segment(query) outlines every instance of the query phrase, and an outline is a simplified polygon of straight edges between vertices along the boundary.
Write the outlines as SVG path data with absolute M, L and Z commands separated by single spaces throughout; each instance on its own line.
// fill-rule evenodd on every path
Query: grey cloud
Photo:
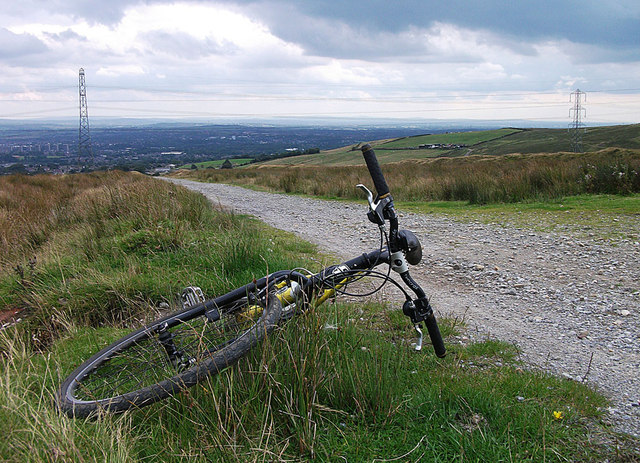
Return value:
M 560 47 L 571 59 L 572 63 L 577 64 L 600 64 L 604 65 L 612 63 L 631 63 L 640 61 L 640 50 L 628 48 L 611 48 L 595 45 L 578 44 L 571 42 L 561 42 Z
M 443 39 L 446 40 L 446 24 L 432 23 L 423 27 L 411 26 L 396 32 L 368 27 L 362 24 L 356 24 L 322 18 L 310 18 L 295 10 L 284 11 L 272 9 L 258 17 L 267 18 L 272 32 L 284 40 L 300 45 L 307 55 L 328 58 L 369 60 L 383 62 L 388 61 L 419 63 L 467 63 L 482 62 L 484 58 L 471 50 L 460 47 L 444 47 L 438 43 Z M 477 44 L 506 49 L 521 55 L 532 56 L 538 52 L 530 43 L 520 41 L 517 37 L 501 36 L 487 30 L 471 31 Z
M 86 42 L 87 38 L 69 29 L 59 33 L 44 33 L 50 39 L 59 42 L 75 41 Z
M 640 3 L 629 0 L 616 0 L 607 2 L 588 0 L 579 3 L 559 0 L 539 0 L 535 2 L 509 2 L 490 0 L 475 2 L 464 0 L 404 0 L 400 3 L 386 0 L 369 0 L 365 3 L 354 1 L 315 0 L 296 3 L 276 0 L 258 2 L 237 0 L 238 4 L 246 4 L 246 12 L 265 22 L 281 37 L 299 43 L 321 56 L 349 57 L 348 48 L 356 48 L 359 55 L 368 49 L 371 55 L 390 56 L 394 45 L 402 47 L 395 52 L 411 54 L 429 53 L 417 43 L 393 43 L 393 38 L 413 28 L 427 29 L 437 22 L 448 23 L 473 30 L 490 31 L 493 37 L 500 37 L 505 47 L 524 55 L 536 54 L 531 42 L 567 40 L 578 44 L 595 45 L 612 49 L 624 49 L 636 59 L 640 59 Z M 359 31 L 359 35 L 344 37 L 342 24 L 354 31 Z M 368 40 L 371 46 L 364 46 Z
M 190 0 L 196 3 L 210 4 L 214 3 L 240 8 L 271 27 L 284 37 L 287 29 L 295 29 L 295 42 L 308 44 L 316 49 L 321 49 L 313 39 L 314 31 L 304 23 L 318 21 L 328 24 L 346 24 L 351 28 L 373 36 L 385 32 L 396 34 L 412 28 L 426 29 L 436 22 L 444 22 L 476 30 L 489 30 L 497 34 L 507 36 L 510 43 L 520 42 L 550 40 L 563 40 L 612 48 L 640 49 L 640 3 L 635 0 L 584 0 L 580 2 L 569 0 L 542 0 L 522 2 L 506 2 L 502 0 L 485 0 L 481 2 L 465 0 L 404 0 L 400 1 L 378 0 L 357 1 L 313 0 L 296 1 L 292 0 Z M 122 18 L 126 7 L 138 4 L 160 4 L 171 3 L 175 0 L 112 0 L 98 3 L 86 0 L 25 0 L 10 4 L 7 13 L 16 16 L 36 16 L 48 13 L 65 14 L 84 19 L 92 23 L 115 24 Z M 333 39 L 325 43 L 329 50 L 340 50 Z M 292 18 L 307 18 L 301 22 L 292 22 Z M 293 38 L 294 32 L 289 31 L 285 36 Z M 377 43 L 382 50 L 387 46 L 383 43 Z
M 16 34 L 4 28 L 0 29 L 0 58 L 9 59 L 18 57 L 23 58 L 30 55 L 40 54 L 46 52 L 48 48 L 44 43 L 34 36 L 29 34 Z
M 333 20 L 321 17 L 309 17 L 294 9 L 281 5 L 277 8 L 272 5 L 267 6 L 263 4 L 259 7 L 255 6 L 249 14 L 253 14 L 256 19 L 266 21 L 272 32 L 283 40 L 300 45 L 308 56 L 328 57 L 340 59 L 399 60 L 409 57 L 414 61 L 425 61 L 444 60 L 452 62 L 474 60 L 470 55 L 440 57 L 430 44 L 424 30 L 414 27 L 398 32 L 370 28 L 337 19 Z
M 615 0 L 606 2 L 591 0 L 579 2 L 556 0 L 539 0 L 535 2 L 507 2 L 495 0 L 486 0 L 482 2 L 471 2 L 467 0 L 405 0 L 400 3 L 386 0 L 370 0 L 366 2 L 335 2 L 331 0 L 316 0 L 295 3 L 305 14 L 343 20 L 383 30 L 399 31 L 409 25 L 426 27 L 434 21 L 448 22 L 475 29 L 488 29 L 525 38 L 539 39 L 564 37 L 575 42 L 596 43 L 611 45 L 634 46 L 639 43 L 640 17 L 640 5 L 636 2 Z

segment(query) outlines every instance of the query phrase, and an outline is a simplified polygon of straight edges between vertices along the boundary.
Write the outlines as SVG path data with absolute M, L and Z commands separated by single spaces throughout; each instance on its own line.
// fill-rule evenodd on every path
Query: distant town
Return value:
M 312 152 L 344 146 L 368 140 L 409 136 L 426 133 L 424 128 L 391 127 L 377 128 L 294 127 L 235 125 L 209 125 L 159 124 L 137 127 L 101 127 L 91 130 L 91 155 L 78 156 L 78 129 L 35 127 L 31 124 L 24 128 L 14 124 L 10 126 L 0 126 L 0 174 L 21 173 L 51 173 L 56 174 L 109 169 L 135 170 L 149 174 L 164 173 L 179 166 L 210 160 L 241 158 L 260 160 Z

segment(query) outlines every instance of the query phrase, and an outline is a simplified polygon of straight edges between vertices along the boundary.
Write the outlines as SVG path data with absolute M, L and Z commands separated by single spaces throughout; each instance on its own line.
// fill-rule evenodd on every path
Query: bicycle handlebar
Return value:
M 415 323 L 416 330 L 419 332 L 421 345 L 422 333 L 419 328 L 419 322 L 424 321 L 437 356 L 443 358 L 446 354 L 446 350 L 435 317 L 423 290 L 419 286 L 410 276 L 407 269 L 401 275 L 406 284 L 416 293 L 417 299 L 409 304 L 408 313 L 404 312 L 410 316 Z M 369 144 L 365 144 L 361 148 L 365 161 L 376 190 L 378 196 L 378 200 L 389 197 L 390 202 L 385 205 L 385 212 L 384 217 L 389 220 L 391 229 L 390 233 L 389 252 L 393 252 L 398 251 L 398 223 L 397 216 L 393 207 L 393 202 L 390 196 L 390 191 L 383 174 L 374 151 Z M 420 310 L 416 310 L 416 303 L 420 306 Z M 384 214 L 380 213 L 381 221 Z
M 361 149 L 368 169 L 373 181 L 377 193 L 379 198 L 385 197 L 390 191 L 383 174 L 378 162 L 374 151 L 369 144 L 365 144 Z

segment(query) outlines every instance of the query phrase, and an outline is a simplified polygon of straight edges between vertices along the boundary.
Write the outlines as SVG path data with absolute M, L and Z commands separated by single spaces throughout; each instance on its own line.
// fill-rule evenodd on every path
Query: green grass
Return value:
M 609 432 L 599 421 L 607 400 L 584 385 L 532 371 L 519 363 L 517 348 L 494 340 L 462 345 L 455 336 L 465 328 L 451 320 L 440 320 L 450 354 L 443 360 L 436 359 L 428 345 L 418 354 L 410 347 L 414 332 L 396 304 L 328 304 L 286 323 L 239 364 L 181 394 L 147 408 L 91 420 L 72 420 L 54 410 L 53 393 L 66 375 L 91 354 L 139 324 L 161 302 L 174 303 L 180 289 L 189 284 L 200 285 L 208 296 L 221 293 L 272 270 L 302 266 L 318 269 L 315 247 L 241 216 L 228 215 L 214 209 L 200 196 L 172 184 L 124 173 L 116 181 L 108 175 L 85 183 L 82 176 L 53 181 L 39 179 L 30 188 L 61 188 L 62 181 L 84 186 L 65 191 L 65 207 L 53 202 L 56 218 L 65 217 L 64 226 L 53 220 L 39 242 L 26 248 L 16 240 L 13 261 L 0 274 L 0 309 L 26 307 L 25 321 L 0 331 L 0 433 L 0 460 L 10 462 L 71 461 L 309 461 L 369 461 L 393 459 L 415 461 L 635 461 L 637 442 Z M 41 200 L 53 195 L 24 195 Z M 553 412 L 563 412 L 563 419 L 555 419 Z
M 101 186 L 72 176 L 48 183 L 48 179 L 23 181 L 22 185 L 35 181 L 30 190 L 50 189 L 50 193 L 40 195 L 24 193 L 26 198 L 42 202 L 58 194 L 62 201 L 31 208 L 40 216 L 57 218 L 44 222 L 50 228 L 38 231 L 38 240 L 28 239 L 28 246 L 8 227 L 0 229 L 11 237 L 7 255 L 23 255 L 3 262 L 0 278 L 0 309 L 21 309 L 27 317 L 26 329 L 31 339 L 46 346 L 61 331 L 54 319 L 61 316 L 89 326 L 118 323 L 125 324 L 142 314 L 151 312 L 162 303 L 175 304 L 183 287 L 196 284 L 209 294 L 221 294 L 267 273 L 267 269 L 275 270 L 300 265 L 307 255 L 316 255 L 313 247 L 281 232 L 266 233 L 264 225 L 254 220 L 218 211 L 202 196 L 168 183 L 134 174 L 122 174 L 115 178 L 111 175 L 98 176 Z M 84 185 L 75 189 L 63 189 L 60 182 Z M 26 209 L 22 200 L 11 207 Z M 26 222 L 40 224 L 43 220 L 31 219 Z
M 445 155 L 450 156 L 457 156 L 464 155 L 468 152 L 468 148 L 458 149 L 416 149 L 422 144 L 455 144 L 474 145 L 507 136 L 521 131 L 521 129 L 498 129 L 500 130 L 465 132 L 460 132 L 441 134 L 423 135 L 390 140 L 379 140 L 370 142 L 375 149 L 379 162 L 384 164 L 409 160 L 423 160 Z M 259 165 L 281 165 L 304 166 L 318 165 L 325 166 L 351 166 L 364 164 L 361 152 L 355 145 L 324 151 L 318 154 L 297 156 L 267 161 Z
M 403 138 L 385 143 L 380 146 L 381 149 L 392 148 L 417 147 L 424 144 L 457 144 L 474 145 L 521 132 L 523 129 L 515 129 L 503 128 L 503 129 L 483 131 L 459 132 L 440 134 L 434 134 L 409 137 Z
M 502 156 L 460 156 L 398 162 L 383 164 L 382 169 L 395 199 L 399 201 L 466 201 L 472 204 L 512 203 L 553 200 L 583 194 L 613 194 L 628 195 L 640 192 L 640 150 L 611 148 L 600 151 L 587 153 L 565 153 L 514 154 Z M 370 176 L 365 166 L 284 166 L 262 165 L 222 172 L 214 170 L 181 171 L 175 175 L 202 181 L 221 182 L 264 188 L 271 190 L 325 197 L 357 198 L 359 193 L 354 187 L 357 183 L 371 184 Z M 387 154 L 383 149 L 381 157 Z
M 208 167 L 215 168 L 220 167 L 227 159 L 219 159 L 215 160 L 194 163 L 200 169 L 210 168 Z M 254 158 L 230 158 L 229 160 L 234 166 L 238 166 L 250 163 Z M 178 168 L 187 169 L 191 168 L 192 164 L 186 164 Z
M 504 128 L 496 130 L 464 132 L 424 135 L 388 140 L 377 140 L 368 142 L 375 148 L 381 164 L 412 160 L 423 160 L 441 156 L 494 155 L 568 152 L 572 151 L 570 135 L 566 129 L 528 129 Z M 587 128 L 583 135 L 583 147 L 585 151 L 597 151 L 609 148 L 640 149 L 640 124 Z M 264 162 L 258 165 L 307 166 L 353 166 L 365 164 L 357 144 L 324 151 L 318 154 L 297 156 Z M 463 144 L 468 146 L 461 149 L 412 149 L 424 144 L 439 144 Z
M 266 162 L 265 165 L 318 166 L 318 165 L 333 166 L 346 166 L 363 165 L 364 163 L 360 150 L 343 152 L 335 151 L 324 153 L 284 158 Z M 445 150 L 388 150 L 381 147 L 376 149 L 377 156 L 380 163 L 384 164 L 406 160 L 426 159 L 433 158 L 449 152 Z
M 55 341 L 44 356 L 15 339 L 8 341 L 9 332 L 0 333 L 5 349 L 0 380 L 0 422 L 13 433 L 0 443 L 0 458 L 8 462 L 69 460 L 149 461 L 249 461 L 264 460 L 371 461 L 405 456 L 410 461 L 602 461 L 634 461 L 633 442 L 610 433 L 598 421 L 606 400 L 584 385 L 525 370 L 518 362 L 515 347 L 495 341 L 449 346 L 449 357 L 440 361 L 428 351 L 416 353 L 408 345 L 412 333 L 407 323 L 379 333 L 375 328 L 391 309 L 378 305 L 366 305 L 364 314 L 357 305 L 328 305 L 285 324 L 240 363 L 184 393 L 147 408 L 117 416 L 104 416 L 96 420 L 72 420 L 56 413 L 50 402 L 56 386 L 72 367 L 122 331 L 111 328 L 78 328 L 70 324 L 66 335 Z M 456 331 L 445 321 L 444 332 Z M 562 419 L 554 419 L 554 412 L 562 412 Z
M 474 147 L 473 154 L 500 155 L 514 153 L 546 153 L 572 150 L 570 137 L 567 129 L 527 129 L 503 138 L 493 140 Z M 640 150 L 640 124 L 627 125 L 600 127 L 589 127 L 583 134 L 583 147 L 585 151 L 595 151 L 614 147 Z
M 504 226 L 524 228 L 539 231 L 570 232 L 573 236 L 601 240 L 623 240 L 640 241 L 640 194 L 626 196 L 614 195 L 586 195 L 570 196 L 550 201 L 538 201 L 515 203 L 500 203 L 485 205 L 471 205 L 463 201 L 400 202 L 396 205 L 401 210 L 429 214 L 442 214 L 466 221 L 480 221 L 486 223 L 496 223 Z

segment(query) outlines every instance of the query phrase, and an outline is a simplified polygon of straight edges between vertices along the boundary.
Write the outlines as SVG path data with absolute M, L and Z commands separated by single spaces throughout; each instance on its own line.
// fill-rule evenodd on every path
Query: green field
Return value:
M 200 162 L 195 164 L 199 169 L 210 168 L 208 167 L 215 168 L 220 167 L 226 160 L 224 159 L 215 160 Z M 234 167 L 242 165 L 249 164 L 254 158 L 233 158 L 228 160 L 233 164 Z M 191 168 L 192 164 L 186 164 L 178 168 L 187 169 Z
M 424 144 L 455 144 L 474 145 L 492 140 L 498 139 L 506 136 L 521 132 L 521 129 L 504 128 L 503 129 L 484 131 L 460 132 L 440 134 L 433 134 L 402 138 L 380 145 L 380 148 L 406 148 L 417 147 Z
M 521 129 L 501 129 L 489 131 L 460 132 L 441 134 L 433 134 L 387 140 L 376 140 L 368 142 L 375 148 L 378 159 L 381 164 L 411 160 L 419 160 L 430 159 L 445 156 L 460 156 L 468 154 L 471 146 L 507 136 L 521 131 Z M 327 165 L 334 166 L 363 165 L 364 162 L 359 148 L 360 144 L 338 148 L 311 155 L 304 155 L 272 160 L 259 165 Z M 421 145 L 429 145 L 432 144 L 466 145 L 461 148 L 440 148 L 432 149 L 420 148 Z
M 381 164 L 413 160 L 422 160 L 440 157 L 451 157 L 475 155 L 501 155 L 517 153 L 555 153 L 572 151 L 570 133 L 565 129 L 528 129 L 504 128 L 496 130 L 423 135 L 389 140 L 380 140 L 368 141 L 374 148 Z M 596 151 L 612 147 L 632 149 L 640 149 L 640 124 L 587 128 L 583 135 L 583 146 L 585 151 Z M 363 165 L 364 163 L 358 144 L 324 151 L 318 154 L 296 156 L 259 163 L 259 165 L 272 165 L 311 166 L 315 165 L 332 166 Z M 420 145 L 442 144 L 465 145 L 458 149 L 418 149 Z
M 419 161 L 443 157 L 457 157 L 473 155 L 501 155 L 519 153 L 555 153 L 572 151 L 570 133 L 565 129 L 530 129 L 504 128 L 495 130 L 430 134 L 386 140 L 378 140 L 368 141 L 374 148 L 381 164 L 415 160 Z M 359 148 L 362 144 L 358 144 L 322 151 L 317 154 L 303 155 L 281 158 L 250 165 L 253 166 L 352 166 L 364 164 Z M 585 151 L 596 151 L 612 147 L 632 149 L 640 149 L 640 124 L 587 128 L 583 135 L 583 146 Z M 219 167 L 225 160 L 214 160 L 195 164 L 200 170 L 209 167 Z M 252 158 L 229 159 L 236 166 L 249 164 Z M 431 149 L 424 148 L 424 145 L 461 145 L 461 148 L 442 147 Z M 180 168 L 189 169 L 192 164 L 187 164 Z
M 543 153 L 567 151 L 571 151 L 570 135 L 566 129 L 526 129 L 502 138 L 494 139 L 473 147 L 473 154 L 500 155 L 512 153 Z M 585 152 L 600 150 L 613 147 L 633 149 L 640 149 L 640 124 L 626 125 L 587 128 L 583 134 L 583 147 Z
M 353 150 L 338 149 L 319 153 L 319 154 L 297 156 L 278 159 L 261 163 L 258 165 L 277 166 L 313 166 L 317 165 L 332 166 L 344 166 L 363 165 L 364 161 L 360 150 Z M 448 153 L 448 150 L 385 150 L 381 145 L 376 147 L 376 154 L 381 164 L 406 160 L 427 159 L 437 157 Z

